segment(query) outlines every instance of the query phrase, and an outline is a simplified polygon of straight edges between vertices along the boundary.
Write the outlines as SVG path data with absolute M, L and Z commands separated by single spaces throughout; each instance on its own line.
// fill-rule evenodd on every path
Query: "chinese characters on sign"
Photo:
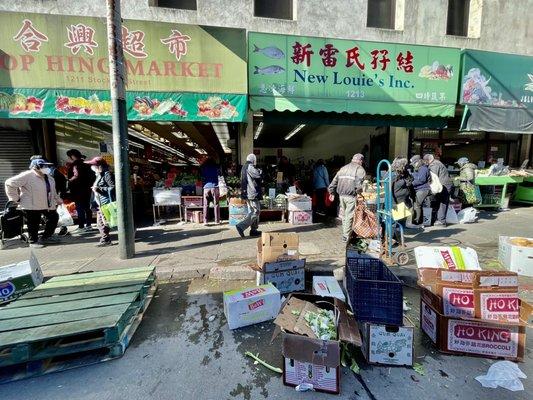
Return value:
M 307 67 L 311 67 L 311 60 L 314 53 L 311 44 L 302 44 L 296 41 L 292 47 L 293 51 L 292 62 L 295 64 L 305 63 Z M 370 52 L 371 57 L 370 62 L 371 70 L 381 69 L 383 71 L 387 70 L 389 64 L 392 60 L 388 57 L 389 51 L 385 49 L 375 49 Z M 336 55 L 340 52 L 334 45 L 329 43 L 319 50 L 319 54 L 325 67 L 334 67 L 338 64 Z M 408 49 L 404 56 L 403 52 L 399 52 L 396 58 L 397 66 L 397 70 L 401 70 L 407 73 L 414 73 L 413 58 L 413 54 Z M 360 70 L 365 70 L 365 64 L 361 59 L 360 47 L 356 46 L 345 51 L 346 55 L 346 67 L 352 67 L 355 63 Z
M 22 26 L 18 32 L 13 38 L 14 41 L 20 42 L 20 43 L 25 52 L 38 52 L 43 42 L 48 42 L 48 37 L 44 34 L 38 31 L 33 25 L 31 20 L 25 19 Z
M 135 58 L 146 58 L 148 55 L 145 50 L 145 46 L 144 41 L 145 33 L 139 30 L 131 31 L 125 26 L 123 26 L 122 31 L 123 51 L 131 56 Z
M 76 25 L 71 25 L 67 28 L 68 42 L 63 45 L 71 50 L 72 54 L 76 55 L 83 48 L 84 52 L 90 55 L 94 55 L 94 48 L 98 47 L 97 43 L 94 39 L 95 30 L 92 28 L 80 23 Z
M 190 36 L 183 35 L 180 31 L 172 29 L 171 31 L 172 33 L 168 38 L 160 39 L 161 43 L 167 45 L 170 53 L 174 54 L 178 62 L 181 58 L 181 57 L 187 54 L 187 42 L 191 40 Z

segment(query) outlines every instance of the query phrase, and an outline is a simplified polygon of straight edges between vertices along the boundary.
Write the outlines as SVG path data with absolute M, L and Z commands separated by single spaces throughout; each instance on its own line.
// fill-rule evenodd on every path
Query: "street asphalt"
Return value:
M 160 400 L 283 399 L 321 399 L 334 398 L 355 400 L 416 399 L 447 400 L 456 398 L 474 400 L 529 399 L 533 389 L 531 378 L 523 381 L 526 391 L 512 393 L 504 389 L 484 389 L 474 378 L 485 373 L 494 361 L 481 358 L 445 355 L 438 353 L 418 328 L 418 291 L 406 285 L 405 294 L 410 307 L 409 316 L 417 326 L 415 330 L 415 360 L 422 365 L 423 375 L 411 368 L 371 366 L 365 363 L 360 352 L 355 355 L 361 369 L 360 376 L 346 368 L 342 371 L 340 396 L 317 393 L 298 393 L 292 388 L 284 386 L 280 376 L 256 364 L 243 354 L 247 351 L 259 354 L 262 359 L 281 368 L 280 339 L 271 342 L 274 325 L 269 322 L 230 331 L 224 317 L 221 291 L 251 283 L 247 282 L 216 282 L 198 279 L 191 282 L 172 283 L 161 285 L 128 349 L 122 358 L 76 369 L 2 385 L 0 391 L 2 400 L 38 399 L 43 400 L 137 400 L 156 399 Z M 533 376 L 531 344 L 533 339 L 530 335 L 526 360 L 518 365 L 527 376 Z

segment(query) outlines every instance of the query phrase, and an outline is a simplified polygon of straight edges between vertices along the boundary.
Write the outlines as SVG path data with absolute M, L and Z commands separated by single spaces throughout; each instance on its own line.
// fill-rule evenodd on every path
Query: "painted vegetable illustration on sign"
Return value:
M 17 93 L 11 94 L 3 92 L 0 92 L 0 111 L 8 111 L 12 114 L 25 113 L 40 113 L 43 108 L 44 100 L 33 96 L 27 96 Z
M 269 46 L 264 48 L 260 48 L 256 45 L 254 43 L 254 48 L 253 52 L 255 53 L 259 53 L 273 59 L 279 59 L 284 58 L 285 54 L 282 50 L 274 46 Z
M 419 77 L 428 79 L 433 80 L 450 80 L 453 76 L 453 66 L 440 64 L 438 61 L 434 61 L 431 65 L 426 65 L 421 68 L 419 75 Z
M 201 117 L 206 117 L 210 119 L 230 119 L 234 118 L 238 116 L 238 112 L 235 107 L 229 101 L 217 96 L 212 96 L 205 100 L 199 100 L 197 104 L 198 108 L 198 112 L 197 115 Z
M 527 74 L 530 81 L 531 82 L 527 82 L 524 87 L 524 90 L 528 91 L 532 91 L 533 93 L 533 74 Z
M 67 113 L 83 114 L 88 115 L 111 115 L 111 102 L 107 100 L 99 100 L 98 96 L 94 94 L 87 99 L 82 97 L 78 97 L 58 96 L 55 103 L 56 111 Z
M 259 67 L 255 66 L 254 68 L 255 68 L 254 74 L 270 75 L 279 74 L 285 72 L 285 70 L 283 67 L 276 65 L 270 65 L 272 66 L 263 67 Z
M 135 97 L 133 108 L 140 116 L 148 117 L 153 115 L 157 115 L 172 114 L 182 117 L 187 116 L 188 112 L 182 108 L 181 104 L 171 99 L 168 99 L 161 101 L 158 99 L 153 99 L 147 96 L 141 97 Z

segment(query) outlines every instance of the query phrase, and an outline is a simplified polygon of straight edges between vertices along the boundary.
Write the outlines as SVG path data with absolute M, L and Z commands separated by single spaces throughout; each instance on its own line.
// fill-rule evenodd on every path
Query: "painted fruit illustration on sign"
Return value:
M 237 117 L 239 114 L 235 107 L 229 101 L 217 96 L 212 96 L 205 100 L 199 100 L 197 104 L 198 107 L 198 111 L 197 115 L 201 117 L 206 117 L 210 119 L 231 119 Z
M 419 75 L 419 77 L 428 79 L 433 80 L 450 80 L 453 76 L 453 65 L 448 65 L 440 64 L 439 61 L 435 61 L 430 65 L 426 65 L 421 68 Z
M 89 115 L 111 115 L 111 102 L 107 100 L 100 100 L 96 94 L 94 94 L 87 99 L 82 97 L 58 96 L 55 103 L 56 110 L 60 112 Z
M 254 66 L 255 70 L 254 69 L 254 74 L 268 75 L 272 75 L 279 74 L 285 72 L 285 70 L 283 67 L 276 65 L 273 65 L 265 67 L 260 67 Z
M 188 112 L 182 108 L 182 104 L 171 99 L 168 99 L 161 101 L 157 99 L 153 99 L 147 96 L 142 97 L 135 97 L 133 108 L 140 116 L 147 117 L 154 115 L 173 114 L 182 117 L 187 117 Z
M 285 54 L 282 50 L 274 46 L 270 46 L 262 48 L 260 48 L 256 45 L 254 43 L 254 48 L 253 52 L 261 54 L 273 59 L 279 59 L 284 58 Z
M 533 74 L 527 74 L 530 81 L 531 82 L 527 82 L 524 87 L 524 90 L 533 92 Z
M 12 114 L 25 113 L 40 113 L 43 108 L 44 100 L 33 96 L 26 96 L 22 94 L 17 93 L 11 94 L 3 92 L 0 92 L 0 111 L 8 111 Z

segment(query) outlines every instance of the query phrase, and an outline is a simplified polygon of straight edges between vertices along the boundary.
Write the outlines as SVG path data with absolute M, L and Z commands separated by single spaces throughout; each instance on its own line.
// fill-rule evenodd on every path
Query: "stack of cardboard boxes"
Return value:
M 289 222 L 293 225 L 299 225 L 312 224 L 313 221 L 312 216 L 312 199 L 305 195 L 289 194 L 288 199 Z
M 421 288 L 421 327 L 441 352 L 459 354 L 469 354 L 520 361 L 524 356 L 526 329 L 527 322 L 532 310 L 530 305 L 520 300 L 518 294 L 518 278 L 516 273 L 505 271 L 481 271 L 475 250 L 455 247 L 443 247 L 437 248 L 426 247 L 414 249 L 417 257 L 419 284 Z
M 263 233 L 257 242 L 257 285 L 270 283 L 276 287 L 283 294 L 305 290 L 305 259 L 300 259 L 299 248 L 299 236 L 295 233 L 288 233 L 271 232 L 267 233 Z
M 14 300 L 23 294 L 29 292 L 42 283 L 43 279 L 43 274 L 38 261 L 34 254 L 32 253 L 29 260 L 7 265 L 0 267 L 0 304 L 9 302 Z

